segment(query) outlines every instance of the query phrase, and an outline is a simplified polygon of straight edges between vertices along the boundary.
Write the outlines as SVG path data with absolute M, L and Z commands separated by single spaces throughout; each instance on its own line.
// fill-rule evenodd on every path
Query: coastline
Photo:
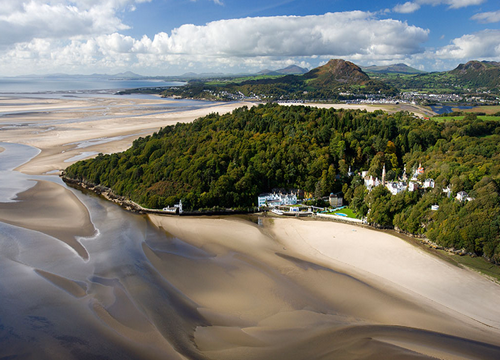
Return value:
M 457 268 L 387 233 L 360 226 L 310 219 L 267 217 L 256 223 L 239 216 L 183 216 L 136 215 L 95 197 L 87 197 L 61 185 L 38 178 L 35 187 L 18 195 L 19 203 L 0 204 L 0 221 L 58 238 L 38 253 L 44 242 L 21 244 L 16 250 L 16 234 L 0 237 L 2 250 L 3 288 L 9 296 L 2 296 L 2 308 L 9 311 L 1 320 L 19 333 L 38 338 L 41 345 L 30 342 L 31 356 L 41 347 L 69 355 L 69 349 L 83 349 L 103 343 L 102 354 L 120 356 L 125 353 L 153 359 L 162 358 L 272 359 L 343 358 L 361 357 L 377 359 L 410 357 L 469 358 L 497 359 L 500 355 L 500 311 L 497 306 L 500 286 L 470 271 Z M 115 110 L 116 118 L 62 122 L 66 113 L 30 115 L 40 123 L 35 127 L 8 128 L 0 134 L 6 140 L 18 139 L 42 148 L 42 153 L 20 168 L 25 173 L 44 174 L 51 169 L 63 169 L 72 162 L 64 162 L 82 151 L 111 152 L 123 148 L 143 131 L 156 131 L 153 126 L 167 126 L 178 118 L 192 122 L 197 114 L 220 108 L 213 107 L 187 112 L 125 118 L 126 102 L 119 102 L 124 108 Z M 20 348 L 28 339 L 11 336 L 10 340 Z M 91 237 L 98 230 L 95 240 L 81 242 L 74 236 Z M 82 148 L 92 139 L 112 139 Z M 72 246 L 79 256 L 67 254 L 66 246 Z M 50 322 L 50 333 L 45 337 L 45 325 Z M 120 139 L 128 131 L 132 136 Z

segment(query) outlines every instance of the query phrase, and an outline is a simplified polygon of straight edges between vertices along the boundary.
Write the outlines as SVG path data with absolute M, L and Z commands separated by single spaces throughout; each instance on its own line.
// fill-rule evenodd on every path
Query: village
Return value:
M 259 211 L 269 211 L 273 214 L 280 216 L 291 216 L 300 217 L 311 216 L 329 218 L 352 222 L 367 223 L 367 218 L 358 219 L 355 213 L 344 204 L 343 193 L 332 193 L 328 196 L 317 199 L 308 196 L 300 189 L 287 190 L 283 189 L 274 189 L 269 193 L 263 193 L 259 195 L 257 200 Z M 411 192 L 420 191 L 429 191 L 435 188 L 435 180 L 430 178 L 424 180 L 420 180 L 425 171 L 421 164 L 411 173 L 411 178 L 407 175 L 405 170 L 402 176 L 396 181 L 387 181 L 385 165 L 383 167 L 381 179 L 368 174 L 368 171 L 363 171 L 359 174 L 362 178 L 365 186 L 368 192 L 378 186 L 383 186 L 394 196 L 405 191 Z M 461 202 L 475 200 L 464 191 L 460 191 L 455 196 L 456 200 Z M 448 186 L 441 190 L 450 198 L 452 194 L 452 189 Z M 318 199 L 326 205 L 322 207 L 311 205 L 315 202 L 318 203 Z M 435 211 L 439 210 L 439 205 L 433 204 L 429 210 Z M 354 174 L 349 167 L 348 176 L 353 178 Z

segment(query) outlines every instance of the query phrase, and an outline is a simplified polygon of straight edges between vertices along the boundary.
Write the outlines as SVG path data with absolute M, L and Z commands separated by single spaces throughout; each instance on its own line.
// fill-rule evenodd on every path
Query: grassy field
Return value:
M 432 119 L 435 121 L 440 122 L 452 120 L 463 120 L 465 116 L 450 116 L 446 117 L 433 117 Z M 498 116 L 490 116 L 484 115 L 486 116 L 478 116 L 478 119 L 484 120 L 499 121 L 500 121 L 500 117 Z
M 341 213 L 347 215 L 348 218 L 354 218 L 355 220 L 356 216 L 355 213 L 349 208 L 345 208 L 332 212 L 328 213 L 328 215 L 333 215 Z
M 498 106 L 481 106 L 470 109 L 460 110 L 460 111 L 473 113 L 477 112 L 481 112 L 486 114 L 489 115 L 496 114 L 494 113 L 500 112 L 500 105 L 496 105 Z

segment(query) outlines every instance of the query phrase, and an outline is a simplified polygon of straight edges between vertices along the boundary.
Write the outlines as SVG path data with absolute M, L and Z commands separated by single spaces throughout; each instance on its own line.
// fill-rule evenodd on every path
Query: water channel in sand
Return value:
M 412 292 L 411 276 L 405 289 L 386 279 L 371 275 L 340 261 L 330 261 L 315 250 L 293 243 L 303 241 L 296 227 L 273 223 L 272 219 L 262 218 L 259 225 L 247 218 L 212 218 L 148 217 L 130 213 L 98 197 L 69 188 L 55 175 L 27 175 L 14 170 L 40 153 L 37 148 L 11 143 L 0 143 L 0 199 L 0 358 L 49 359 L 313 359 L 395 358 L 418 359 L 433 357 L 449 359 L 500 359 L 500 337 L 498 313 L 486 307 L 483 313 L 495 317 L 488 326 L 441 303 Z M 479 296 L 500 293 L 497 285 L 485 284 Z M 298 226 L 311 235 L 318 230 L 310 220 Z M 431 266 L 440 260 L 416 254 L 425 266 Z M 74 139 L 60 143 L 77 145 L 93 139 Z M 357 230 L 340 228 L 332 223 L 331 231 L 351 232 Z M 122 136 L 95 134 L 95 140 Z M 322 226 L 322 237 L 328 236 L 330 227 Z M 453 270 L 439 263 L 437 269 L 446 269 L 453 276 Z M 376 234 L 365 229 L 357 229 L 370 237 Z

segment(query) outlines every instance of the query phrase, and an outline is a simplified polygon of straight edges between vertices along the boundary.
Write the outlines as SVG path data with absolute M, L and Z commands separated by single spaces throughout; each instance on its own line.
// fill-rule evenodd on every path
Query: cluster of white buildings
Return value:
M 284 190 L 273 190 L 273 193 L 263 193 L 258 196 L 258 208 L 265 206 L 271 207 L 275 207 L 287 205 L 293 205 L 297 204 L 297 192 L 293 191 L 288 192 Z
M 408 180 L 406 174 L 406 170 L 400 181 L 392 181 L 386 182 L 385 178 L 386 174 L 384 164 L 381 181 L 375 177 L 367 175 L 367 171 L 363 171 L 362 175 L 364 182 L 365 187 L 370 191 L 375 187 L 381 185 L 385 186 L 391 193 L 392 195 L 396 195 L 404 191 L 409 191 L 411 192 L 416 191 L 420 188 L 426 189 L 435 187 L 435 180 L 428 178 L 423 183 L 418 180 L 418 176 L 424 174 L 424 168 L 420 165 L 414 172 L 410 181 L 406 182 Z

